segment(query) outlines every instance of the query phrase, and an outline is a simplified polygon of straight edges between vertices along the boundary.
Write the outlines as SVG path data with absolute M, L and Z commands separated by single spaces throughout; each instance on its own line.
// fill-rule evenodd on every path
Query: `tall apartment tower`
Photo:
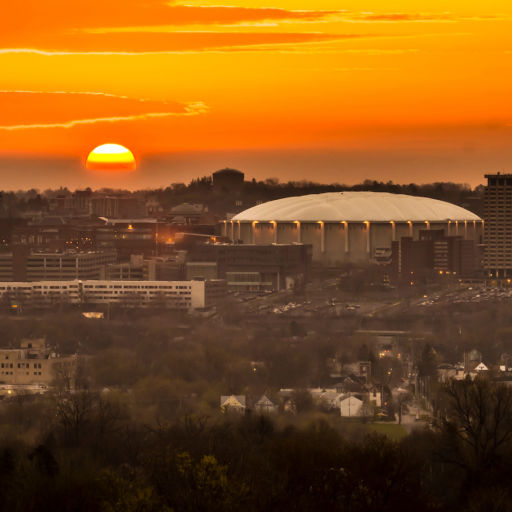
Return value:
M 499 278 L 512 278 L 512 174 L 498 174 L 485 175 L 488 181 L 485 191 L 484 200 L 484 218 L 485 222 L 484 237 L 485 252 L 484 265 L 490 277 Z

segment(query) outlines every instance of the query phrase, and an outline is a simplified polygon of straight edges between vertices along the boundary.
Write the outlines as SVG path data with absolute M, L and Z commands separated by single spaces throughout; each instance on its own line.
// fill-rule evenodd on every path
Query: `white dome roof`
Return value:
M 232 220 L 239 221 L 332 221 L 336 222 L 343 221 L 355 222 L 370 221 L 382 222 L 386 221 L 441 222 L 449 220 L 456 221 L 481 221 L 479 217 L 473 213 L 456 205 L 446 202 L 425 197 L 379 192 L 333 192 L 285 198 L 272 201 L 250 208 L 236 215 Z

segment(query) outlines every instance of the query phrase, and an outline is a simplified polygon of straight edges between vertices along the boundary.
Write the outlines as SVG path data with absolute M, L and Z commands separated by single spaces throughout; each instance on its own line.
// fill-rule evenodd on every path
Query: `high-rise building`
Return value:
M 485 222 L 484 237 L 485 250 L 484 265 L 490 277 L 499 278 L 507 278 L 512 277 L 512 174 L 502 174 L 498 173 L 485 175 L 488 181 L 485 191 L 484 200 L 484 218 Z

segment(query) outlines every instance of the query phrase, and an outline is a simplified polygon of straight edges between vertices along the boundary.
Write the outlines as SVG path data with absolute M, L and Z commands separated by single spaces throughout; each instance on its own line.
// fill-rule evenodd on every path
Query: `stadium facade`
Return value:
M 392 242 L 408 236 L 418 240 L 420 231 L 427 229 L 443 229 L 446 236 L 457 236 L 480 243 L 482 238 L 484 223 L 480 217 L 459 206 L 430 198 L 379 192 L 332 192 L 279 199 L 252 207 L 223 222 L 223 234 L 234 241 L 264 245 L 268 244 L 295 243 L 311 244 L 313 248 L 313 261 L 331 265 L 346 263 L 383 262 L 390 259 Z

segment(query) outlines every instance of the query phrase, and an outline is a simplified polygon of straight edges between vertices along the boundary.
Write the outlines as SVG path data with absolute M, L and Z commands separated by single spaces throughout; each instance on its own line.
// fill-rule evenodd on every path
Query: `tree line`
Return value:
M 431 428 L 415 431 L 398 442 L 376 434 L 358 438 L 351 437 L 324 421 L 313 421 L 300 427 L 278 422 L 264 416 L 225 416 L 216 420 L 200 416 L 183 416 L 172 421 L 149 426 L 130 416 L 122 403 L 84 388 L 70 394 L 63 389 L 45 398 L 45 402 L 18 399 L 2 405 L 1 427 L 4 433 L 0 447 L 0 502 L 4 510 L 23 511 L 193 511 L 218 512 L 238 510 L 257 511 L 310 510 L 370 512 L 401 511 L 507 511 L 512 509 L 510 478 L 512 470 L 512 390 L 484 379 L 448 383 L 442 388 L 440 411 Z M 16 434 L 5 435 L 6 422 L 16 428 Z

